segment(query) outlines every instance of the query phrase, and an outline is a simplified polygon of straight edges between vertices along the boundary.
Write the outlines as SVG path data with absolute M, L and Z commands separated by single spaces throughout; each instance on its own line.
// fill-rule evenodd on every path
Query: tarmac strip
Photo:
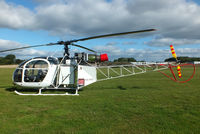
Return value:
M 19 65 L 0 65 L 0 68 L 15 68 Z

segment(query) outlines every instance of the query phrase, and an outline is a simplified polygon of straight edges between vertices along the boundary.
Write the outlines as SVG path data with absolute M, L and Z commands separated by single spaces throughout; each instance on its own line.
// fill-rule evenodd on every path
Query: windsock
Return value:
M 177 58 L 173 45 L 170 45 L 172 55 L 177 61 Z
M 173 45 L 170 45 L 172 56 L 176 59 L 177 63 L 178 61 L 174 48 Z M 181 73 L 181 68 L 179 64 L 177 67 L 177 70 L 179 78 L 181 78 L 182 74 Z

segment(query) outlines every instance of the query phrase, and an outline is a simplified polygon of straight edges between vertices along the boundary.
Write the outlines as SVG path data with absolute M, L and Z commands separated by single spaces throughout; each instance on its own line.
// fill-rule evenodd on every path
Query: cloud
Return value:
M 181 45 L 196 44 L 200 44 L 200 40 L 198 39 L 181 39 L 167 38 L 157 38 L 155 39 L 154 39 L 148 42 L 145 42 L 145 44 L 152 46 L 160 46 L 160 47 L 164 46 L 168 46 L 172 44 L 177 45 Z
M 28 9 L 22 6 L 13 4 L 14 3 L 6 3 L 5 1 L 1 0 L 0 3 L 0 27 L 2 28 L 19 29 L 35 29 L 36 25 L 35 20 L 35 14 Z
M 112 1 L 104 0 L 60 0 L 56 1 L 50 0 L 42 1 L 44 0 L 33 0 L 38 3 L 34 10 L 25 7 L 1 0 L 0 3 L 0 27 L 3 28 L 17 29 L 36 30 L 44 30 L 55 36 L 64 36 L 68 38 L 72 36 L 80 37 L 118 32 L 122 32 L 150 28 L 156 28 L 158 31 L 144 34 L 139 34 L 127 37 L 134 37 L 134 38 L 154 35 L 155 39 L 145 43 L 151 46 L 163 46 L 168 45 L 171 43 L 179 45 L 192 44 L 200 44 L 199 37 L 200 33 L 199 29 L 200 25 L 200 6 L 192 1 L 184 0 L 133 0 L 110 0 Z
M 108 53 L 114 56 L 121 56 L 119 55 L 123 52 L 122 51 L 118 46 L 112 45 L 109 43 L 106 45 L 100 45 L 93 47 L 93 51 L 94 50 L 100 53 Z
M 120 57 L 132 57 L 139 61 L 143 60 L 148 61 L 163 61 L 168 58 L 172 57 L 170 50 L 171 49 L 141 49 L 131 48 L 123 49 L 117 46 L 101 45 L 103 46 L 96 46 L 93 48 L 99 52 L 103 53 L 107 53 L 109 57 L 110 60 L 113 60 Z M 177 48 L 176 51 L 177 56 L 183 56 L 196 57 L 200 57 L 200 48 L 195 49 L 193 48 Z
M 138 44 L 136 42 L 132 41 L 126 41 L 128 42 L 123 42 L 123 45 L 133 45 Z
M 153 2 L 150 0 L 127 0 L 129 1 L 121 0 L 114 0 L 109 2 L 102 0 L 78 0 L 74 1 L 68 1 L 68 3 L 63 3 L 53 4 L 45 7 L 41 6 L 37 7 L 37 19 L 41 22 L 39 27 L 44 30 L 48 30 L 55 34 L 62 33 L 60 34 L 83 35 L 88 35 L 106 33 L 124 31 L 135 29 L 151 28 L 154 27 L 158 29 L 157 34 L 164 37 L 173 38 L 187 38 L 194 39 L 198 38 L 199 34 L 198 28 L 200 24 L 200 16 L 199 14 L 200 8 L 197 4 L 183 0 L 175 0 L 171 1 L 161 0 L 154 0 Z
M 10 49 L 20 47 L 22 46 L 20 43 L 8 40 L 6 40 L 0 39 L 0 50 Z
M 63 0 L 55 0 L 57 1 L 53 0 L 33 0 L 33 2 L 41 4 L 51 4 L 61 2 L 63 2 Z
M 12 53 L 8 52 L 0 53 L 0 56 L 4 56 L 8 54 L 13 54 L 17 56 L 17 58 L 24 58 L 22 59 L 26 58 L 26 59 L 35 56 L 33 57 L 38 56 L 36 57 L 41 56 L 46 56 L 50 55 L 50 52 L 46 51 L 39 50 L 33 49 L 29 48 L 31 49 L 23 49 L 19 51 L 12 51 Z M 29 45 L 22 44 L 14 41 L 0 39 L 0 50 L 4 50 L 16 48 L 27 46 Z
M 161 0 L 115 0 L 110 1 L 102 0 L 60 0 L 57 2 L 50 0 L 45 1 L 38 0 L 34 0 L 39 3 L 34 12 L 29 10 L 28 8 L 10 3 L 6 3 L 5 1 L 0 1 L 0 26 L 3 27 L 18 29 L 22 28 L 24 29 L 45 30 L 51 32 L 52 34 L 65 35 L 82 35 L 82 36 L 99 34 L 104 33 L 119 32 L 149 28 L 157 28 L 158 30 L 155 34 L 161 35 L 168 38 L 186 38 L 195 39 L 199 38 L 199 33 L 198 29 L 200 24 L 200 6 L 194 2 L 183 0 L 175 0 L 171 1 Z M 50 3 L 46 5 L 40 3 Z

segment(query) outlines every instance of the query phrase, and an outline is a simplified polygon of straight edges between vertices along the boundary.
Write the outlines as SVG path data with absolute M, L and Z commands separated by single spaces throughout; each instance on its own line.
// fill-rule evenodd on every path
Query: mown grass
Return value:
M 0 69 L 0 133 L 5 134 L 12 134 L 16 133 L 23 134 L 30 134 L 46 133 L 50 134 L 61 133 L 59 134 L 68 133 L 101 133 L 99 134 L 106 133 L 108 134 L 113 133 L 135 133 L 140 134 L 159 133 L 168 134 L 181 133 L 200 134 L 200 72 L 199 67 L 193 79 L 187 83 L 180 84 L 176 83 L 157 72 L 154 72 L 121 78 L 98 82 L 89 86 L 84 88 L 80 93 L 80 96 L 19 96 L 10 91 L 12 88 L 11 76 L 14 69 Z M 187 75 L 191 73 L 191 69 L 187 69 L 185 73 Z

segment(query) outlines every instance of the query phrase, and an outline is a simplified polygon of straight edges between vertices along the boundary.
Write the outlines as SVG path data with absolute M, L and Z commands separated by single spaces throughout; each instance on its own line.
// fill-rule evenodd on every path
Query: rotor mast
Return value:
M 67 59 L 71 58 L 68 56 L 70 56 L 69 49 L 69 45 L 73 44 L 69 41 L 60 41 L 58 42 L 57 43 L 57 44 L 62 45 L 64 45 L 64 54 L 63 54 Z

